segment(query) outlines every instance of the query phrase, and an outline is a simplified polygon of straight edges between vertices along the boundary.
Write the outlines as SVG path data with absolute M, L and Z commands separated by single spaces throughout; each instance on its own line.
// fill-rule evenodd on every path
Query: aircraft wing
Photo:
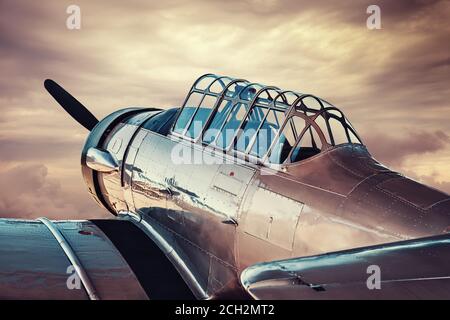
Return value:
M 257 264 L 245 269 L 241 275 L 241 282 L 250 295 L 257 299 L 450 299 L 450 234 L 436 236 L 336 252 L 319 255 Z M 379 275 L 380 289 L 376 287 L 376 279 Z
M 0 219 L 0 299 L 193 299 L 194 297 L 179 274 L 159 248 L 134 224 L 126 220 L 114 220 L 50 221 L 46 219 L 30 220 L 16 220 Z

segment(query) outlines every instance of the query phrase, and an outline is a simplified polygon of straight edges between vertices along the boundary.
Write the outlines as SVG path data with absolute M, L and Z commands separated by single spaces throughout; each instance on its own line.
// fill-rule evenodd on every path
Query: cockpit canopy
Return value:
M 313 156 L 330 147 L 347 143 L 362 144 L 358 135 L 341 111 L 324 100 L 309 94 L 304 94 L 292 91 L 285 91 L 273 86 L 267 86 L 242 79 L 235 79 L 225 76 L 206 74 L 195 81 L 178 114 L 172 130 L 172 134 L 194 142 L 203 144 L 230 154 L 239 155 L 246 159 L 262 163 L 283 164 L 297 162 Z

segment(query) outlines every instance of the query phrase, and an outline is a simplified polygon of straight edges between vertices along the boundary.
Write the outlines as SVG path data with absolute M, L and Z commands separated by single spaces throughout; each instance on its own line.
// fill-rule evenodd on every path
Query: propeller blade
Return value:
M 54 81 L 50 79 L 46 79 L 44 82 L 44 86 L 50 94 L 64 109 L 68 113 L 79 123 L 87 129 L 91 131 L 95 125 L 99 122 L 95 116 L 84 106 L 70 94 Z

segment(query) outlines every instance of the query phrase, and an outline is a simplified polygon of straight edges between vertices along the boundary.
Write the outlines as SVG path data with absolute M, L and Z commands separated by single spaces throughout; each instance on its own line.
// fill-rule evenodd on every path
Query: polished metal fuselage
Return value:
M 183 140 L 170 134 L 162 135 L 135 124 L 119 123 L 109 134 L 102 147 L 113 155 L 119 163 L 119 171 L 99 174 L 99 185 L 104 198 L 110 207 L 123 217 L 132 217 L 158 244 L 175 265 L 198 298 L 207 298 L 233 295 L 239 286 L 239 276 L 244 269 L 258 262 L 313 255 L 340 250 L 433 235 L 447 231 L 450 224 L 450 197 L 446 194 L 425 186 L 388 169 L 372 158 L 363 145 L 347 144 L 330 148 L 306 160 L 275 169 L 236 159 L 202 145 Z M 174 163 L 174 152 L 189 152 L 191 163 Z

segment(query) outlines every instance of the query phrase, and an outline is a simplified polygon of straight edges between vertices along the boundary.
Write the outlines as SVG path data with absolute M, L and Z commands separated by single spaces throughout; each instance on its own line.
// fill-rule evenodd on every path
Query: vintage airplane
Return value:
M 81 162 L 83 177 L 93 198 L 117 218 L 108 220 L 54 221 L 42 218 L 35 221 L 0 219 L 0 297 L 16 299 L 197 299 L 253 298 L 260 299 L 450 299 L 450 196 L 386 168 L 371 156 L 355 130 L 340 110 L 318 97 L 231 78 L 207 74 L 195 81 L 181 108 L 164 109 L 146 108 L 130 108 L 119 110 L 99 121 L 79 102 L 52 80 L 45 80 L 45 88 L 67 112 L 90 132 L 82 152 Z M 75 274 L 82 285 L 79 291 L 69 286 Z M 69 273 L 71 265 L 77 274 Z

